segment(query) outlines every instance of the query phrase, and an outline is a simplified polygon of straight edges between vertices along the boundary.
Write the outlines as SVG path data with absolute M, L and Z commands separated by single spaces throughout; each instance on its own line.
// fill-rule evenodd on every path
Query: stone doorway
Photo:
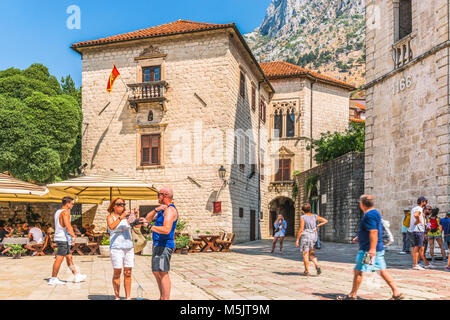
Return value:
M 293 200 L 289 198 L 285 197 L 279 197 L 272 200 L 269 207 L 270 215 L 270 234 L 273 235 L 273 225 L 276 219 L 278 214 L 282 214 L 287 223 L 286 236 L 295 236 L 294 230 L 295 214 L 295 209 Z

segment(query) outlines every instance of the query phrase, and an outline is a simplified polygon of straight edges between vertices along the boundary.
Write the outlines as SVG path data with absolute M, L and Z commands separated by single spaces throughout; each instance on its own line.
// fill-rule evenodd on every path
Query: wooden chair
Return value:
M 44 250 L 46 249 L 49 243 L 50 236 L 46 234 L 45 239 L 43 244 L 32 244 L 28 247 L 31 247 L 30 251 L 36 252 L 36 256 L 45 256 Z
M 47 251 L 49 254 L 56 255 L 56 251 L 53 249 L 57 248 L 57 246 L 55 242 L 54 241 L 54 235 L 52 235 L 54 234 L 50 235 L 49 241 L 49 245 L 47 247 Z
M 203 241 L 201 241 L 193 239 L 193 237 L 189 235 L 191 239 L 188 245 L 188 252 L 191 253 L 195 253 L 200 252 L 200 248 L 203 243 Z
M 220 252 L 231 252 L 231 250 L 230 248 L 234 241 L 235 235 L 234 233 L 228 233 L 225 240 L 218 240 L 217 239 L 216 244 L 221 247 Z

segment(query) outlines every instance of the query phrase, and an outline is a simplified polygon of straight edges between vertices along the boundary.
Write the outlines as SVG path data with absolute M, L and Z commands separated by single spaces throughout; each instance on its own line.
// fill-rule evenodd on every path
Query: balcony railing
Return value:
M 165 96 L 167 83 L 164 81 L 160 81 L 156 82 L 150 82 L 130 84 L 126 85 L 131 89 L 131 92 L 128 99 L 132 107 L 136 107 L 138 103 L 155 102 L 163 102 L 166 98 Z
M 393 58 L 394 62 L 394 69 L 397 69 L 401 67 L 409 62 L 413 59 L 413 51 L 411 45 L 411 43 L 414 37 L 414 35 L 410 34 L 412 35 L 407 36 L 404 38 L 395 43 L 392 47 L 393 52 L 392 53 Z

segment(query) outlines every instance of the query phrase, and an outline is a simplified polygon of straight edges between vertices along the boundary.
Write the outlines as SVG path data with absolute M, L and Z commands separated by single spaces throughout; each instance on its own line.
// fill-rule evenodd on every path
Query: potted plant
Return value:
M 21 245 L 17 244 L 6 245 L 12 249 L 9 252 L 13 255 L 13 259 L 20 259 L 22 254 L 26 252 L 26 248 L 25 250 Z
M 188 249 L 187 247 L 190 241 L 189 237 L 186 235 L 179 235 L 175 240 L 175 245 L 176 249 L 175 252 L 178 253 L 186 254 L 188 253 Z
M 110 241 L 109 237 L 104 236 L 99 247 L 100 253 L 101 256 L 108 257 L 110 256 Z

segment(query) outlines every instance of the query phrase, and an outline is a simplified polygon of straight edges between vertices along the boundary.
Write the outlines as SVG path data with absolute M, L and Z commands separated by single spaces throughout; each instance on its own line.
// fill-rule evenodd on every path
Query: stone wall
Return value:
M 301 208 L 302 204 L 308 202 L 308 197 L 306 187 L 306 183 L 309 177 L 314 175 L 318 175 L 318 187 L 319 199 L 318 214 L 324 218 L 328 219 L 328 223 L 319 229 L 321 239 L 325 241 L 350 243 L 356 233 L 363 213 L 359 207 L 359 198 L 364 192 L 364 153 L 349 153 L 343 156 L 307 171 L 303 172 L 296 176 L 296 181 L 298 188 L 298 193 L 296 201 L 296 206 L 295 229 L 297 234 L 300 224 Z
M 250 210 L 258 210 L 258 173 L 249 179 L 250 166 L 246 165 L 243 173 L 234 163 L 237 146 L 233 143 L 235 130 L 247 130 L 256 145 L 258 135 L 266 130 L 267 125 L 258 123 L 258 112 L 251 111 L 248 93 L 245 100 L 239 97 L 239 71 L 244 70 L 246 74 L 247 93 L 251 92 L 252 81 L 258 88 L 259 95 L 269 101 L 267 88 L 258 85 L 261 77 L 240 44 L 230 38 L 230 34 L 225 30 L 216 31 L 149 39 L 83 49 L 83 106 L 84 120 L 82 153 L 83 163 L 88 163 L 87 174 L 109 170 L 140 179 L 152 184 L 157 188 L 168 186 L 174 188 L 174 201 L 178 208 L 181 219 L 188 222 L 190 231 L 215 232 L 222 230 L 236 233 L 236 242 L 249 240 Z M 150 59 L 146 62 L 162 64 L 162 79 L 168 83 L 164 111 L 159 103 L 140 105 L 137 112 L 127 104 L 127 92 L 124 84 L 142 82 L 139 76 L 141 59 L 138 63 L 134 60 L 150 47 L 161 53 L 154 61 Z M 161 133 L 162 146 L 161 166 L 140 167 L 140 134 Z M 85 218 L 105 230 L 108 202 L 96 209 L 84 205 L 91 213 Z M 105 87 L 114 62 L 121 74 L 111 94 L 106 93 Z M 228 182 L 225 186 L 217 173 L 222 164 L 226 169 Z M 222 213 L 214 215 L 212 201 L 222 201 Z M 157 201 L 131 201 L 132 207 L 143 205 L 155 205 Z M 150 110 L 154 111 L 154 120 L 150 122 L 145 118 Z M 260 140 L 260 148 L 267 150 L 267 138 Z M 244 218 L 239 217 L 239 207 L 244 208 Z M 212 143 L 220 147 L 211 148 Z
M 418 196 L 426 196 L 432 206 L 438 206 L 442 213 L 450 209 L 450 159 L 449 62 L 449 9 L 447 0 L 419 1 L 412 1 L 412 17 L 413 31 L 409 38 L 403 41 L 409 42 L 412 52 L 412 60 L 401 68 L 395 69 L 392 53 L 392 47 L 395 41 L 394 32 L 394 6 L 397 1 L 372 0 L 366 2 L 368 13 L 375 8 L 376 20 L 368 19 L 366 39 L 367 53 L 367 81 L 369 85 L 366 91 L 367 98 L 365 182 L 366 193 L 374 194 L 377 205 L 390 222 L 394 234 L 400 234 L 403 208 L 415 206 Z M 400 244 L 400 239 L 396 236 L 396 244 Z M 446 46 L 437 47 L 448 42 Z

